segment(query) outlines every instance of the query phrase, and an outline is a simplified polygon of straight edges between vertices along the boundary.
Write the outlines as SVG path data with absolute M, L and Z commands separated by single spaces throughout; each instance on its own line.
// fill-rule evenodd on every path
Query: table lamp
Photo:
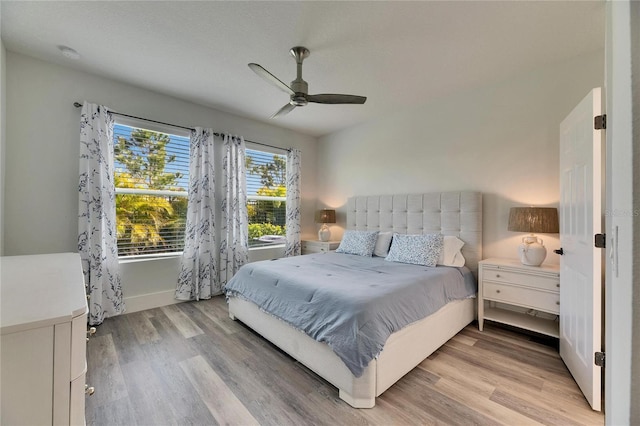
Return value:
M 336 219 L 335 210 L 331 209 L 324 209 L 316 212 L 315 221 L 317 223 L 323 223 L 318 233 L 319 240 L 325 242 L 330 240 L 331 234 L 329 227 L 326 225 L 329 223 L 336 223 Z
M 543 263 L 546 257 L 547 251 L 543 244 L 543 240 L 535 236 L 534 233 L 559 233 L 559 228 L 558 213 L 556 208 L 540 207 L 515 207 L 510 209 L 508 228 L 509 231 L 522 232 L 530 232 L 529 236 L 523 237 L 518 249 L 520 260 L 523 265 L 538 266 Z

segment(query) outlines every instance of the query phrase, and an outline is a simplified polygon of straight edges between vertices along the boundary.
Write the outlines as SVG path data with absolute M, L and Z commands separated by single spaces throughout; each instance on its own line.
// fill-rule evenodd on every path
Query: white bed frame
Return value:
M 355 408 L 372 408 L 377 397 L 472 321 L 476 315 L 475 298 L 451 302 L 429 317 L 408 326 L 390 336 L 379 356 L 371 362 L 360 377 L 354 377 L 343 362 L 326 344 L 318 342 L 282 321 L 261 311 L 256 305 L 238 298 L 229 298 L 229 316 L 233 319 L 238 319 L 286 352 L 307 367 L 338 388 L 340 398 Z M 389 231 L 411 234 L 440 232 L 446 235 L 454 235 L 466 242 L 462 250 L 468 267 L 477 275 L 478 263 L 482 255 L 482 194 L 475 192 L 443 192 L 411 195 L 353 197 L 347 202 L 347 229 Z

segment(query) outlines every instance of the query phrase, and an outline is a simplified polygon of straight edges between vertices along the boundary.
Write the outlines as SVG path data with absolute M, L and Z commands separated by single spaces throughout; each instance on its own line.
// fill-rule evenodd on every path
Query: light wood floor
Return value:
M 475 323 L 470 325 L 378 398 L 374 409 L 354 409 L 339 399 L 337 389 L 326 382 L 241 324 L 228 319 L 225 298 L 217 297 L 207 301 L 184 303 L 107 319 L 88 343 L 88 383 L 96 388 L 95 394 L 87 398 L 86 415 L 87 425 L 212 425 L 219 424 L 238 425 L 251 424 L 274 425 L 414 425 L 418 424 L 485 425 L 531 425 L 535 424 L 578 425 L 603 425 L 603 415 L 592 411 L 569 374 L 555 349 L 528 336 L 489 325 L 480 333 Z

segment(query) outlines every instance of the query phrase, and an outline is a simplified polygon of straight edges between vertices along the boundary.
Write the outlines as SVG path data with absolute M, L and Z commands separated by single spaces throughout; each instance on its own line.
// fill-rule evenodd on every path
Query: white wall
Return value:
M 6 160 L 4 223 L 6 255 L 31 254 L 76 251 L 78 198 L 77 193 L 80 110 L 72 105 L 74 101 L 87 101 L 105 105 L 116 111 L 180 125 L 210 127 L 218 131 L 241 135 L 247 139 L 282 147 L 295 147 L 302 150 L 302 229 L 314 233 L 313 212 L 315 208 L 316 148 L 317 140 L 313 137 L 211 109 L 86 73 L 38 60 L 10 51 L 6 55 L 7 101 Z M 146 262 L 122 263 L 123 291 L 126 298 L 156 293 L 154 297 L 170 301 L 177 280 L 178 258 Z M 147 306 L 138 298 L 131 302 L 130 309 Z
M 6 51 L 1 38 L 0 39 L 0 256 L 4 255 L 4 220 L 5 168 L 6 125 Z
M 517 257 L 517 246 L 524 235 L 506 231 L 510 207 L 524 205 L 557 206 L 559 199 L 559 123 L 592 88 L 603 85 L 604 56 L 601 50 L 593 54 L 543 68 L 489 86 L 439 99 L 426 101 L 422 107 L 398 111 L 385 117 L 321 138 L 318 147 L 318 186 L 319 204 L 337 208 L 339 212 L 338 224 L 331 230 L 339 235 L 344 225 L 344 206 L 348 196 L 401 193 L 416 193 L 445 190 L 476 190 L 484 193 L 484 257 Z M 557 235 L 541 235 L 549 251 L 546 263 L 559 263 L 558 256 L 550 251 L 560 246 Z

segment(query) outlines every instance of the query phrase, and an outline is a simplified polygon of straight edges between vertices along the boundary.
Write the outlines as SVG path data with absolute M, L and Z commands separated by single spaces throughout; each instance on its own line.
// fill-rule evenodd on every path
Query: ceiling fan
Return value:
M 296 107 L 304 106 L 310 102 L 314 103 L 333 104 L 364 104 L 367 97 L 353 95 L 341 94 L 324 94 L 308 95 L 308 83 L 302 79 L 302 66 L 303 60 L 309 56 L 311 52 L 306 48 L 301 46 L 297 46 L 290 49 L 290 53 L 296 61 L 297 65 L 297 75 L 296 79 L 292 81 L 290 86 L 288 86 L 260 65 L 255 63 L 249 63 L 248 66 L 258 75 L 271 84 L 290 95 L 290 101 L 269 118 L 276 118 L 284 115 L 290 112 Z

